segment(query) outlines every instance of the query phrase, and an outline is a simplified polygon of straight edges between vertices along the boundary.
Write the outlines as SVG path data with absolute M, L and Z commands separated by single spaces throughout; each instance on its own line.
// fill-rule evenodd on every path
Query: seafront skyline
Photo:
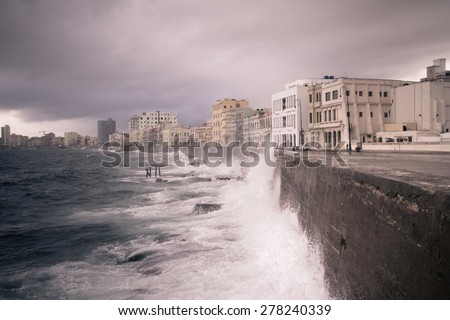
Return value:
M 246 1 L 235 3 L 227 1 L 203 2 L 117 1 L 97 2 L 39 1 L 27 2 L 3 0 L 0 15 L 1 30 L 0 80 L 4 85 L 0 86 L 0 117 L 2 124 L 8 124 L 22 134 L 33 136 L 43 129 L 62 134 L 66 128 L 91 136 L 95 136 L 95 120 L 107 117 L 115 118 L 120 132 L 126 131 L 127 118 L 142 111 L 165 110 L 177 112 L 185 125 L 199 125 L 208 117 L 210 104 L 217 99 L 232 97 L 248 99 L 254 108 L 269 107 L 271 94 L 278 91 L 285 83 L 301 78 L 320 78 L 327 75 L 384 79 L 417 80 L 424 76 L 423 67 L 437 57 L 450 59 L 446 12 L 450 10 L 448 1 L 410 1 L 382 2 L 356 1 L 309 3 L 301 1 L 264 2 Z

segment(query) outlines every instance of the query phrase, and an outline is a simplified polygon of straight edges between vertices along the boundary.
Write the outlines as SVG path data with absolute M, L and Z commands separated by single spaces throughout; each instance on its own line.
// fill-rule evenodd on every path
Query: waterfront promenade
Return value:
M 450 192 L 450 154 L 446 153 L 405 153 L 365 151 L 359 152 L 354 151 L 350 154 L 344 150 L 338 154 L 347 166 L 340 164 L 335 160 L 339 158 L 334 153 L 316 152 L 309 151 L 308 158 L 312 161 L 318 159 L 326 163 L 326 157 L 328 157 L 328 163 L 332 163 L 333 166 L 372 174 L 418 186 L 431 191 L 436 190 L 440 190 Z M 286 155 L 291 156 L 295 154 L 291 151 L 285 151 Z M 299 152 L 294 152 L 297 157 Z M 334 157 L 332 161 L 329 160 Z

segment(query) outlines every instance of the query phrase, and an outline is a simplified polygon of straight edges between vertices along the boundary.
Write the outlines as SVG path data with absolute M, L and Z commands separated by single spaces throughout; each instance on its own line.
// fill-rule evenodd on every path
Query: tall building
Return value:
M 1 128 L 2 145 L 5 147 L 11 147 L 11 137 L 10 139 L 11 134 L 9 125 L 5 125 L 5 126 Z
M 155 112 L 143 112 L 140 116 L 136 115 L 129 119 L 128 124 L 129 124 L 130 142 L 133 143 L 144 143 L 145 137 L 149 134 L 145 135 L 145 130 L 147 133 L 153 129 L 159 126 L 164 125 L 164 127 L 175 126 L 179 125 L 177 113 L 169 112 L 163 112 L 157 111 Z
M 322 79 L 304 79 L 286 84 L 285 89 L 272 95 L 272 141 L 276 142 L 279 146 L 288 147 L 293 147 L 305 144 L 305 132 L 308 131 L 308 88 L 314 84 L 321 83 Z
M 249 108 L 249 102 L 246 100 L 227 99 L 217 100 L 212 106 L 212 142 L 219 143 L 223 146 L 225 146 L 232 142 L 242 142 L 243 128 L 243 120 L 247 111 L 252 109 Z
M 108 120 L 99 120 L 97 125 L 98 131 L 98 142 L 101 146 L 109 140 L 109 135 L 115 133 L 116 131 L 116 121 L 111 118 L 106 119 Z

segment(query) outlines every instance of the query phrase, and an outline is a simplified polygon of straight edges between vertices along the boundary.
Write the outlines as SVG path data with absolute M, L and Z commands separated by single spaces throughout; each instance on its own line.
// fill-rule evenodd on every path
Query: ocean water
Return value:
M 278 202 L 280 180 L 274 169 L 262 163 L 254 168 L 243 170 L 235 160 L 232 167 L 221 166 L 216 168 L 187 166 L 183 168 L 172 165 L 162 168 L 162 176 L 167 182 L 159 183 L 145 177 L 145 169 L 134 167 L 102 168 L 99 163 L 106 158 L 100 150 L 0 150 L 0 298 L 5 299 L 327 299 L 328 295 L 319 255 L 298 226 L 295 214 L 280 210 Z M 192 214 L 196 203 L 219 203 L 223 205 L 220 210 L 201 215 Z M 224 181 L 215 179 L 219 175 L 241 176 L 245 179 Z M 199 178 L 212 178 L 208 182 Z

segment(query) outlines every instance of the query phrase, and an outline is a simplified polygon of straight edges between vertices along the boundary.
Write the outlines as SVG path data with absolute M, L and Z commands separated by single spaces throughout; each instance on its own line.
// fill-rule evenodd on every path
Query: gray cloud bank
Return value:
M 305 1 L 226 1 L 168 0 L 160 1 L 118 0 L 72 1 L 50 0 L 0 0 L 0 110 L 19 110 L 26 121 L 67 119 L 85 117 L 99 119 L 112 116 L 119 121 L 125 121 L 131 116 L 142 111 L 165 110 L 178 112 L 183 123 L 198 124 L 210 115 L 210 105 L 217 99 L 225 97 L 248 98 L 254 107 L 266 107 L 270 105 L 270 95 L 283 87 L 285 83 L 299 78 L 320 77 L 327 74 L 339 76 L 398 78 L 407 77 L 431 64 L 431 59 L 450 56 L 449 18 L 450 1 Z

